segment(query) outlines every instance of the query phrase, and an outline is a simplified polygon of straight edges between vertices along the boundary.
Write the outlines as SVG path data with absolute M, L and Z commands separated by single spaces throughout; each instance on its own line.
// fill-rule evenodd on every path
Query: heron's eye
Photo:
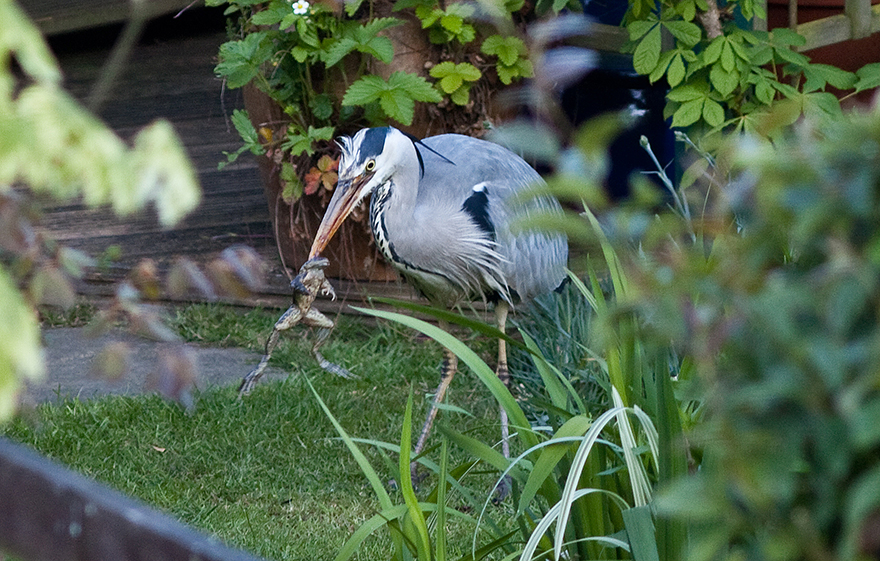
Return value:
M 371 159 L 366 163 L 365 168 L 366 172 L 371 172 L 375 170 L 376 166 L 376 161 Z

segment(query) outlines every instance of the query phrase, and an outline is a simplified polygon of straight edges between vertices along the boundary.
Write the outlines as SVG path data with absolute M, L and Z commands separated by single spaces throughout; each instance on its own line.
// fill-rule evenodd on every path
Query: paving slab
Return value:
M 174 344 L 153 341 L 122 330 L 113 330 L 95 337 L 83 328 L 51 328 L 42 330 L 46 354 L 47 374 L 41 382 L 29 384 L 24 398 L 26 402 L 54 401 L 66 397 L 88 399 L 109 394 L 131 395 L 155 391 L 161 356 L 172 351 Z M 187 343 L 182 343 L 195 359 L 197 376 L 195 384 L 200 390 L 213 386 L 238 385 L 243 377 L 259 363 L 261 354 L 237 348 L 216 348 Z M 107 345 L 122 343 L 126 346 L 127 365 L 122 376 L 114 380 L 103 378 L 95 374 L 95 359 Z M 290 374 L 282 369 L 269 367 L 265 371 L 264 380 L 284 379 Z

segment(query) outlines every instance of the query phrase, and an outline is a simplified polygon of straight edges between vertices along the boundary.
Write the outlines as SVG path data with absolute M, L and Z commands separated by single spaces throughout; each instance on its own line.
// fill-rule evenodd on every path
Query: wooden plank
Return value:
M 225 189 L 209 190 L 208 183 L 203 181 L 204 195 L 198 208 L 171 229 L 162 228 L 152 208 L 124 217 L 118 217 L 106 207 L 92 208 L 74 202 L 52 208 L 41 221 L 41 227 L 58 240 L 78 239 L 84 237 L 99 237 L 144 234 L 172 231 L 176 230 L 187 235 L 197 234 L 199 229 L 239 224 L 269 224 L 265 197 L 259 185 L 252 185 L 239 189 L 232 189 L 226 180 L 218 185 Z M 249 169 L 238 173 L 229 172 L 224 179 L 234 180 L 236 175 L 252 176 Z
M 217 539 L 196 531 L 172 518 L 101 484 L 40 456 L 29 448 L 0 437 L 0 515 L 0 549 L 31 561 L 174 561 L 183 559 L 195 561 L 257 561 L 256 557 L 242 551 L 227 547 Z
M 840 14 L 797 25 L 797 32 L 806 38 L 806 44 L 798 50 L 805 51 L 853 39 L 853 24 L 847 14 Z M 866 36 L 880 31 L 880 4 L 870 7 L 870 17 L 866 18 L 858 23 L 857 28 L 862 29 L 868 28 L 869 32 Z
M 851 38 L 858 39 L 866 37 L 871 34 L 871 22 L 872 18 L 871 11 L 871 0 L 845 0 L 845 15 L 849 18 L 851 26 Z
M 22 7 L 29 16 L 44 34 L 51 35 L 87 29 L 126 21 L 130 17 L 132 4 L 136 0 L 78 0 L 74 2 L 67 0 L 19 0 Z M 191 3 L 186 0 L 140 0 L 148 20 L 169 13 L 176 13 Z
M 628 41 L 628 34 L 625 28 L 611 25 L 595 22 L 590 24 L 588 30 L 584 35 L 571 37 L 570 43 L 577 46 L 598 50 L 619 53 L 621 49 Z

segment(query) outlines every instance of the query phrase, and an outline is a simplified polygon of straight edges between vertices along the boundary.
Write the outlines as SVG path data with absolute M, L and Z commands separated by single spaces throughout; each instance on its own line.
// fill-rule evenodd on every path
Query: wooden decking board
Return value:
M 125 267 L 130 267 L 143 259 L 151 259 L 160 265 L 160 271 L 164 271 L 177 257 L 185 257 L 196 262 L 203 263 L 230 246 L 238 244 L 246 244 L 257 250 L 264 258 L 273 259 L 276 251 L 273 240 L 267 236 L 270 232 L 254 224 L 215 226 L 190 230 L 157 231 L 146 234 L 128 234 L 94 235 L 84 238 L 64 240 L 67 245 L 98 256 L 108 247 L 116 244 L 123 251 L 118 263 Z M 93 276 L 101 276 L 102 272 L 96 269 Z
M 193 237 L 194 234 L 211 229 L 228 229 L 246 227 L 271 233 L 271 226 L 267 221 L 248 217 L 244 215 L 236 216 L 232 213 L 224 210 L 216 212 L 216 216 L 200 219 L 191 219 L 186 226 L 178 226 L 169 230 L 161 228 L 150 215 L 145 213 L 126 217 L 122 220 L 108 220 L 98 212 L 85 210 L 68 212 L 63 219 L 53 219 L 47 220 L 44 228 L 55 240 L 67 242 L 76 246 L 82 245 L 84 240 L 99 239 L 115 244 L 121 243 L 125 240 L 141 239 L 148 246 L 143 249 L 147 253 L 157 249 L 148 247 L 153 236 L 170 234 Z M 85 234 L 70 231 L 83 221 L 89 221 L 93 224 Z M 119 237 L 116 242 L 107 238 Z
M 62 33 L 91 28 L 126 21 L 131 14 L 131 2 L 127 0 L 19 0 L 22 7 L 44 33 L 51 34 Z M 149 18 L 164 14 L 177 12 L 189 4 L 187 0 L 148 0 L 142 3 Z

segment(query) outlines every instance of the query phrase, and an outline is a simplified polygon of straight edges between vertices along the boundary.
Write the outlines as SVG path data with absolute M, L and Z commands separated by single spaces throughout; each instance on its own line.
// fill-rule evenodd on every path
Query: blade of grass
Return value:
M 510 461 L 510 465 L 501 474 L 496 485 L 500 483 L 508 474 L 510 470 L 514 469 L 528 456 L 532 453 L 545 447 L 551 446 L 556 444 L 560 444 L 566 440 L 573 443 L 582 441 L 582 437 L 569 437 L 553 441 L 544 441 L 529 449 Z M 481 523 L 492 500 L 492 496 L 490 494 L 485 500 L 482 507 L 478 521 L 478 528 Z M 473 539 L 473 547 L 476 548 L 476 532 Z M 552 500 L 547 501 L 552 503 L 558 500 L 555 496 Z M 523 533 L 528 533 L 528 530 L 523 529 Z M 523 520 L 521 516 L 520 524 Z
M 622 511 L 625 527 L 633 558 L 633 561 L 659 561 L 653 516 L 649 506 L 643 505 Z
M 625 298 L 629 293 L 628 286 L 628 282 L 622 266 L 615 250 L 613 246 L 605 234 L 597 218 L 588 207 L 585 207 L 583 214 L 587 217 L 596 235 L 600 241 L 601 248 L 607 264 L 616 296 L 620 299 Z
M 384 526 L 397 522 L 409 513 L 409 506 L 405 504 L 399 504 L 388 509 L 384 509 L 370 518 L 359 527 L 346 542 L 333 561 L 345 561 L 349 559 L 357 552 L 364 541 L 373 533 Z M 450 515 L 470 523 L 476 522 L 473 517 L 454 508 L 444 508 L 444 515 Z M 438 504 L 422 502 L 417 505 L 423 512 L 439 512 Z M 509 539 L 510 533 L 489 543 L 496 544 L 504 538 Z M 391 530 L 395 533 L 400 530 Z
M 357 552 L 361 545 L 371 534 L 391 521 L 395 520 L 404 515 L 407 511 L 407 505 L 403 504 L 386 509 L 372 517 L 358 527 L 358 528 L 345 543 L 333 561 L 347 561 Z
M 499 379 L 493 370 L 472 350 L 453 336 L 434 325 L 419 319 L 397 313 L 356 307 L 352 307 L 355 311 L 403 324 L 417 330 L 441 344 L 459 357 L 479 378 L 506 411 L 513 427 L 528 429 L 530 425 L 524 413 L 505 385 Z M 526 430 L 519 431 L 527 446 L 532 446 L 538 443 L 537 437 Z
M 438 428 L 455 444 L 472 456 L 481 460 L 502 472 L 506 470 L 510 467 L 510 460 L 504 457 L 499 451 L 480 441 L 464 435 L 445 426 L 442 426 Z M 524 478 L 524 475 L 521 470 L 515 470 L 513 474 L 515 477 Z
M 658 446 L 660 453 L 656 458 L 658 465 L 658 485 L 664 485 L 687 474 L 687 460 L 682 445 L 683 433 L 677 400 L 675 399 L 671 376 L 666 371 L 656 367 L 656 396 L 657 402 L 654 408 L 657 412 Z M 682 554 L 686 538 L 686 529 L 683 523 L 670 517 L 663 517 L 657 521 L 657 542 L 664 559 L 678 559 Z
M 539 522 L 526 544 L 520 557 L 521 561 L 530 561 L 534 556 L 535 551 L 541 538 L 549 529 L 553 522 L 557 522 L 556 544 L 554 548 L 554 559 L 559 559 L 561 548 L 564 544 L 564 524 L 561 524 L 566 503 L 561 501 L 550 508 Z M 568 498 L 568 508 L 570 509 L 571 503 L 582 497 L 596 493 L 608 496 L 624 510 L 630 508 L 625 500 L 618 495 L 605 489 L 589 488 L 591 489 L 579 489 Z M 604 542 L 615 547 L 620 547 L 629 552 L 629 544 L 615 538 L 604 536 L 595 536 L 587 539 Z
M 465 501 L 474 508 L 478 507 L 479 503 L 469 489 L 461 484 L 457 476 L 451 475 L 447 478 L 447 482 L 452 485 L 453 489 L 461 494 Z M 368 439 L 352 438 L 354 442 L 366 444 L 398 454 L 400 453 L 400 445 Z M 439 465 L 422 456 L 416 460 L 422 465 L 426 467 L 435 473 L 439 473 Z M 457 466 L 451 473 L 459 473 L 462 478 L 471 467 L 473 463 L 469 462 L 463 466 Z
M 445 309 L 420 304 L 412 302 L 383 297 L 372 297 L 370 300 L 423 314 L 453 324 L 458 325 L 492 338 L 504 339 L 508 344 L 518 348 L 523 348 L 522 343 L 512 338 L 492 325 L 485 322 L 469 318 L 459 313 Z
M 572 411 L 569 407 L 569 399 L 573 400 L 577 411 L 586 412 L 585 404 L 579 394 L 560 370 L 546 360 L 541 353 L 535 341 L 526 332 L 521 332 L 527 348 L 531 353 L 533 361 L 551 398 L 552 405 L 563 411 Z
M 645 468 L 641 461 L 635 454 L 636 442 L 635 435 L 627 414 L 627 410 L 616 388 L 612 387 L 612 399 L 615 406 L 618 429 L 625 463 L 630 480 L 633 496 L 634 506 L 638 507 L 647 505 L 651 498 L 651 488 Z M 656 440 L 655 438 L 652 450 L 656 450 Z
M 568 277 L 573 284 L 584 297 L 595 312 L 599 312 L 599 305 L 593 293 L 589 290 L 581 279 L 574 273 L 570 270 L 566 269 Z
M 412 480 L 410 466 L 413 396 L 412 390 L 410 391 L 407 402 L 401 437 L 401 444 L 399 470 L 400 490 L 408 509 L 409 520 L 414 527 L 417 534 L 411 538 L 416 547 L 418 559 L 427 561 L 431 560 L 430 545 L 430 540 L 424 514 L 418 503 Z
M 394 506 L 380 478 L 366 457 L 360 450 L 332 413 L 315 389 L 310 380 L 306 377 L 306 382 L 325 414 L 331 422 L 367 479 L 371 486 L 378 500 L 383 511 L 389 510 Z M 399 551 L 403 550 L 402 539 L 397 533 L 391 532 L 392 539 L 395 545 L 395 549 Z
M 380 478 L 373 468 L 366 456 L 363 454 L 332 413 L 315 389 L 310 380 L 306 379 L 307 384 L 324 412 L 333 425 L 340 437 L 355 459 L 363 473 L 367 478 L 383 510 L 388 510 L 394 506 Z
M 471 553 L 461 557 L 456 561 L 476 561 L 488 558 L 491 553 L 497 550 L 505 547 L 509 545 L 511 540 L 518 532 L 518 530 L 514 530 L 501 536 L 478 549 L 474 549 Z
M 441 442 L 440 467 L 438 481 L 436 503 L 438 507 L 436 514 L 435 544 L 434 559 L 437 561 L 446 561 L 446 495 L 448 467 L 449 454 L 448 447 L 448 439 L 443 438 Z
M 555 560 L 561 555 L 564 538 L 564 530 L 569 518 L 573 504 L 578 492 L 577 487 L 583 470 L 592 449 L 606 425 L 616 418 L 619 408 L 615 407 L 606 411 L 595 420 L 584 436 L 581 445 L 576 453 L 559 503 L 560 507 L 554 546 Z
M 580 415 L 571 419 L 562 425 L 548 442 L 541 444 L 544 448 L 534 465 L 520 495 L 520 500 L 517 513 L 522 513 L 551 475 L 559 462 L 570 449 L 571 442 L 580 442 L 583 436 L 591 424 L 591 420 L 587 416 Z M 559 497 L 554 497 L 550 502 L 555 502 Z M 554 479 L 548 483 L 556 484 Z M 530 453 L 538 448 L 531 448 Z

